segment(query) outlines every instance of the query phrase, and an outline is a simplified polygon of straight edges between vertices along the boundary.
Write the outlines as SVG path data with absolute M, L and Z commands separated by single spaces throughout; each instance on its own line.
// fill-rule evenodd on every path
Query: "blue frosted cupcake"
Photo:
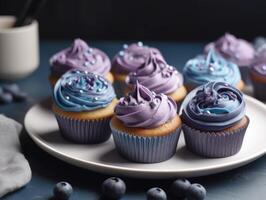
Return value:
M 57 119 L 60 130 L 63 137 L 77 143 L 98 143 L 106 141 L 110 137 L 111 131 L 109 126 L 109 122 L 114 112 L 114 108 L 117 101 L 112 85 L 103 77 L 86 71 L 72 70 L 64 74 L 56 83 L 53 94 L 54 101 L 53 110 Z
M 244 135 L 249 123 L 249 119 L 245 114 L 245 108 L 246 106 L 245 101 L 241 92 L 228 84 L 223 82 L 210 82 L 208 84 L 198 87 L 189 94 L 184 101 L 183 106 L 182 114 L 181 116 L 183 124 L 183 130 L 187 148 L 192 152 L 207 157 L 227 157 L 236 154 L 241 148 Z
M 180 135 L 181 125 L 181 118 L 176 114 L 177 108 L 176 103 L 171 98 L 163 94 L 157 94 L 151 91 L 137 82 L 135 88 L 128 96 L 121 98 L 115 109 L 115 114 L 110 123 L 116 148 L 121 155 L 127 159 L 135 162 L 150 163 L 162 162 L 170 158 L 175 154 L 178 140 Z
M 188 61 L 185 66 L 183 70 L 184 81 L 186 88 L 190 91 L 199 86 L 207 83 L 213 81 L 220 81 L 225 82 L 239 89 L 239 90 L 243 90 L 244 86 L 244 82 L 242 81 L 239 69 L 237 65 L 231 62 L 226 60 L 217 54 L 214 49 L 210 49 L 207 55 L 198 56 Z

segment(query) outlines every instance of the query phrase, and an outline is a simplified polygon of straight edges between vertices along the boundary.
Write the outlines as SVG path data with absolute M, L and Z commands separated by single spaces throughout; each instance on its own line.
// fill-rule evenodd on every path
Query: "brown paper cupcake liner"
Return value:
M 60 131 L 63 137 L 71 141 L 76 143 L 87 144 L 94 144 L 103 142 L 109 139 L 111 134 L 111 130 L 109 124 L 111 117 L 101 118 L 103 119 L 87 120 L 79 120 L 66 117 L 56 114 L 56 119 L 57 119 Z
M 241 148 L 244 136 L 249 123 L 249 119 L 248 118 L 248 122 L 243 126 L 233 131 L 215 132 L 205 132 L 191 128 L 185 124 L 183 124 L 183 130 L 185 138 L 186 144 L 187 149 L 192 152 L 205 157 L 214 158 L 219 158 L 228 157 L 238 153 Z

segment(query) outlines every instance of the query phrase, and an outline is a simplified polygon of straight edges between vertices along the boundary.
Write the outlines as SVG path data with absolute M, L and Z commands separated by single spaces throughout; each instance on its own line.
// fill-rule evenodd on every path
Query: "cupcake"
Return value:
M 49 78 L 51 85 L 54 86 L 56 82 L 63 74 L 69 70 L 73 69 L 84 70 L 103 76 L 112 83 L 114 78 L 111 72 L 110 74 L 111 64 L 110 60 L 105 53 L 98 49 L 88 46 L 86 42 L 80 39 L 75 39 L 71 46 L 59 52 L 52 56 L 50 60 L 51 72 Z
M 256 59 L 251 69 L 250 76 L 253 85 L 254 95 L 256 98 L 262 101 L 266 101 L 266 95 L 265 91 L 266 85 L 266 55 L 266 51 L 265 54 L 264 61 L 262 57 L 258 57 L 257 61 Z M 263 56 L 262 54 L 261 56 Z
M 76 143 L 98 143 L 106 141 L 110 137 L 111 131 L 109 125 L 110 120 L 114 113 L 114 108 L 117 102 L 113 87 L 104 77 L 86 71 L 82 71 L 75 69 L 67 72 L 56 82 L 53 94 L 54 103 L 52 109 L 57 119 L 60 131 L 63 137 Z
M 243 78 L 243 79 L 246 83 L 250 83 L 249 76 L 249 70 L 253 59 L 255 54 L 255 51 L 253 47 L 250 43 L 245 40 L 236 38 L 236 37 L 228 33 L 225 34 L 225 35 L 220 38 L 216 41 L 208 44 L 205 48 L 205 53 L 207 53 L 210 48 L 214 48 L 218 53 L 226 59 L 227 59 L 233 62 L 239 66 L 241 74 Z
M 125 88 L 124 85 L 126 77 L 130 72 L 134 72 L 145 63 L 148 57 L 151 50 L 154 55 L 155 55 L 163 59 L 163 57 L 158 49 L 151 47 L 146 46 L 141 42 L 137 42 L 139 43 L 134 43 L 128 46 L 129 45 L 124 44 L 124 49 L 117 53 L 114 58 L 112 62 L 112 71 L 114 75 L 115 80 L 117 84 L 116 85 L 117 89 L 122 93 L 123 93 Z
M 185 88 L 183 85 L 183 76 L 173 67 L 169 65 L 161 58 L 155 55 L 150 51 L 149 57 L 147 58 L 145 63 L 139 68 L 134 72 L 130 73 L 126 80 L 126 81 L 131 89 L 137 82 L 158 94 L 163 93 L 169 96 L 179 104 L 180 104 L 185 97 L 187 93 Z
M 262 45 L 256 49 L 255 55 L 253 60 L 252 65 L 253 66 L 260 63 L 265 63 L 266 59 L 266 43 Z
M 199 86 L 213 81 L 221 82 L 225 82 L 239 89 L 239 90 L 243 90 L 244 86 L 244 82 L 242 81 L 239 69 L 235 63 L 226 60 L 215 52 L 215 51 L 212 47 L 206 55 L 198 56 L 188 61 L 183 69 L 183 73 L 185 85 L 188 91 L 190 91 Z
M 193 90 L 184 100 L 181 118 L 183 123 L 183 130 L 187 147 L 190 151 L 205 157 L 218 158 L 231 156 L 237 153 L 241 148 L 244 136 L 249 123 L 249 119 L 245 114 L 245 107 L 246 105 L 241 92 L 228 84 L 223 82 L 210 82 Z
M 110 125 L 116 148 L 121 155 L 127 159 L 135 162 L 150 163 L 162 162 L 170 158 L 175 154 L 181 128 L 181 122 L 180 117 L 176 114 L 177 110 L 176 103 L 169 97 L 163 94 L 156 94 L 152 92 L 147 88 L 141 85 L 137 82 L 134 90 L 125 97 L 121 98 L 115 108 L 115 115 L 111 120 Z
M 255 38 L 253 44 L 255 50 L 259 50 L 258 49 L 266 44 L 266 38 L 261 36 L 259 36 Z

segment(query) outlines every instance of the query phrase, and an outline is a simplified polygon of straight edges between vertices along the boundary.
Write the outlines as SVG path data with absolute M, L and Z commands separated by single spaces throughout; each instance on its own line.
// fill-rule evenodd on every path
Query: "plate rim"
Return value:
M 62 152 L 55 149 L 44 142 L 35 134 L 31 132 L 27 122 L 28 120 L 30 111 L 34 108 L 39 105 L 41 101 L 32 106 L 27 112 L 24 119 L 24 124 L 26 131 L 35 144 L 49 154 L 63 161 L 76 166 L 79 167 L 102 173 L 111 174 L 106 171 L 111 171 L 114 173 L 122 172 L 126 172 L 128 174 L 122 174 L 128 176 L 132 176 L 129 174 L 135 173 L 146 174 L 147 176 L 154 175 L 155 178 L 161 178 L 168 178 L 163 176 L 177 175 L 179 176 L 182 174 L 196 173 L 203 174 L 199 176 L 201 176 L 214 174 L 234 169 L 247 164 L 265 155 L 266 151 L 266 144 L 265 148 L 260 150 L 253 154 L 243 158 L 237 160 L 233 160 L 224 164 L 222 163 L 215 166 L 202 167 L 185 170 L 180 170 L 176 171 L 172 170 L 166 171 L 161 171 L 149 169 L 143 169 L 131 168 L 119 166 L 113 166 L 110 164 L 105 164 L 73 157 L 74 156 L 69 156 Z M 248 95 L 243 95 L 247 100 L 262 107 L 266 114 L 266 105 L 258 100 Z M 192 175 L 191 177 L 195 177 L 198 175 Z M 134 174 L 134 178 L 138 175 Z M 219 172 L 213 172 L 217 170 Z M 148 178 L 153 178 L 152 176 Z

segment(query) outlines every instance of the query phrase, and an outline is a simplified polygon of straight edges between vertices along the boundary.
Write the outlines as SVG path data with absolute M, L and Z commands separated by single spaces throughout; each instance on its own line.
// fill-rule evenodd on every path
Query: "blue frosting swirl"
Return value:
M 193 90 L 186 98 L 183 103 L 182 118 L 185 124 L 197 129 L 207 131 L 218 131 L 223 130 L 232 126 L 243 118 L 245 114 L 245 102 L 243 98 L 243 95 L 240 91 L 226 83 L 222 82 L 210 82 Z
M 77 112 L 94 110 L 108 106 L 116 96 L 113 88 L 111 84 L 103 77 L 86 71 L 76 70 L 70 70 L 63 75 L 57 82 L 54 88 L 53 96 L 55 102 L 57 106 L 65 111 Z
M 236 86 L 239 82 L 241 79 L 241 77 L 239 69 L 237 65 L 231 62 L 226 60 L 220 56 L 215 52 L 213 48 L 211 48 L 208 53 L 207 56 L 199 56 L 195 58 L 188 61 L 185 66 L 183 70 L 184 80 L 185 80 L 185 84 L 191 85 L 192 87 L 196 87 L 212 81 L 218 81 L 225 82 L 231 85 Z

